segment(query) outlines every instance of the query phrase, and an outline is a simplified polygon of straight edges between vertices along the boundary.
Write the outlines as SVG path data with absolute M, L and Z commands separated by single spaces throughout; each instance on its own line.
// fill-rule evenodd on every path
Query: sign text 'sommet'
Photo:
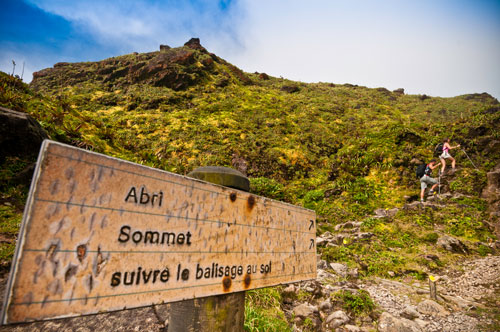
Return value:
M 42 147 L 25 211 L 5 300 L 2 323 L 11 323 L 81 315 L 246 290 L 316 278 L 315 215 L 312 211 L 233 189 L 215 185 L 49 141 L 45 141 Z

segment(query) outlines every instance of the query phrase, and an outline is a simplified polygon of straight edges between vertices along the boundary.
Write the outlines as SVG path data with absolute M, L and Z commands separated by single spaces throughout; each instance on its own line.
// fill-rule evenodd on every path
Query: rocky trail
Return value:
M 454 237 L 442 233 L 435 245 L 447 251 L 464 256 L 457 265 L 443 267 L 440 271 L 428 276 L 433 279 L 437 290 L 437 297 L 433 300 L 430 292 L 431 280 L 419 280 L 410 275 L 402 276 L 397 280 L 377 277 L 364 279 L 358 278 L 358 271 L 338 262 L 318 261 L 318 281 L 302 283 L 298 286 L 288 286 L 283 293 L 289 297 L 288 293 L 293 292 L 299 295 L 302 289 L 317 295 L 304 303 L 293 302 L 290 306 L 289 315 L 295 317 L 296 331 L 309 331 L 301 327 L 307 318 L 314 322 L 316 331 L 354 332 L 360 331 L 401 332 L 405 331 L 424 332 L 466 332 L 498 331 L 500 327 L 500 258 L 499 254 L 500 241 L 488 244 L 494 250 L 485 257 L 468 257 L 469 250 L 466 245 Z M 348 222 L 335 226 L 335 235 L 327 231 L 317 238 L 317 245 L 325 247 L 342 245 L 345 238 L 353 241 L 372 238 L 374 234 L 361 231 L 362 222 Z M 358 293 L 367 291 L 377 308 L 367 315 L 354 315 L 335 299 L 335 295 L 343 291 Z M 448 200 L 467 197 L 461 194 L 446 193 L 428 197 L 424 203 L 417 201 L 406 203 L 403 210 L 442 209 L 446 208 Z M 400 209 L 377 209 L 373 218 L 393 218 Z M 427 259 L 437 259 L 431 255 L 426 255 Z M 389 273 L 393 278 L 395 273 Z
M 416 331 L 483 331 L 489 326 L 493 329 L 494 323 L 494 317 L 490 317 L 485 313 L 487 308 L 492 308 L 500 306 L 499 292 L 500 288 L 500 256 L 492 256 L 485 258 L 470 260 L 462 266 L 467 271 L 448 270 L 437 279 L 437 302 L 429 298 L 429 284 L 420 282 L 399 282 L 391 280 L 377 279 L 359 287 L 367 290 L 384 312 L 379 320 L 379 331 L 394 331 L 389 327 L 391 321 L 394 326 L 401 325 L 407 325 Z
M 308 282 L 297 286 L 290 286 L 285 289 L 285 294 L 292 292 L 298 293 L 302 289 L 309 290 L 313 287 L 320 296 L 310 301 L 294 305 L 290 312 L 295 315 L 297 324 L 308 317 L 316 322 L 317 331 L 367 331 L 391 332 L 396 331 L 463 332 L 497 331 L 499 324 L 498 319 L 500 304 L 500 256 L 490 256 L 485 258 L 473 259 L 454 269 L 450 269 L 440 276 L 437 285 L 437 301 L 430 300 L 429 283 L 410 278 L 400 281 L 378 278 L 367 280 L 352 279 L 348 282 L 342 281 L 344 273 L 352 273 L 349 269 L 339 270 L 340 264 L 336 263 L 331 267 L 318 270 L 318 282 Z M 377 306 L 375 312 L 367 316 L 357 317 L 351 315 L 331 300 L 331 295 L 342 290 L 357 292 L 366 290 Z M 327 262 L 321 261 L 323 268 Z

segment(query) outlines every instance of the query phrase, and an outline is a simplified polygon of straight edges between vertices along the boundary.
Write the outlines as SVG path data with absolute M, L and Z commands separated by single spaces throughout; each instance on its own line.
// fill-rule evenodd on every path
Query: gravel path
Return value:
M 442 315 L 427 315 L 417 312 L 419 322 L 423 331 L 434 332 L 482 332 L 485 325 L 493 323 L 492 318 L 487 315 L 487 311 L 500 307 L 500 256 L 489 256 L 464 262 L 459 268 L 446 270 L 444 275 L 440 276 L 437 283 L 438 295 L 438 301 L 449 313 Z M 408 316 L 408 312 L 415 311 L 419 303 L 429 298 L 429 286 L 425 283 L 418 283 L 408 284 L 391 280 L 377 279 L 359 286 L 368 291 L 373 299 L 381 308 L 396 317 L 403 317 Z M 483 309 L 481 315 L 474 309 Z

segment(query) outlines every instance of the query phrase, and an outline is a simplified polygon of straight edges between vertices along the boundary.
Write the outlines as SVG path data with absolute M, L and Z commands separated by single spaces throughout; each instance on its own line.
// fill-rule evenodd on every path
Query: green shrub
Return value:
M 455 178 L 450 184 L 450 189 L 453 191 L 458 192 L 469 195 L 475 195 L 485 187 L 487 180 L 485 171 L 474 170 L 468 169 L 463 169 Z
M 326 260 L 328 262 L 341 262 L 345 263 L 351 261 L 352 263 L 353 259 L 353 253 L 351 249 L 347 247 L 342 246 L 339 246 L 335 247 L 328 247 L 323 250 L 322 255 L 322 259 Z
M 486 211 L 488 205 L 486 201 L 483 199 L 476 197 L 467 197 L 463 196 L 465 197 L 461 197 L 453 199 L 453 201 L 459 204 L 466 205 L 478 210 L 479 211 Z
M 17 157 L 7 157 L 4 162 L 0 165 L 0 180 L 4 183 L 21 171 L 27 166 L 27 160 L 22 159 Z
M 370 230 L 372 229 L 379 224 L 383 222 L 382 221 L 381 218 L 375 218 L 371 217 L 365 219 L 362 224 L 361 227 L 362 230 Z
M 453 235 L 465 237 L 471 239 L 481 238 L 481 234 L 483 230 L 484 226 L 482 222 L 473 216 L 463 215 L 458 215 L 454 218 L 447 219 L 447 231 Z
M 307 317 L 304 321 L 302 327 L 304 332 L 312 332 L 316 331 L 315 325 L 311 318 Z
M 417 215 L 413 215 L 412 221 L 418 225 L 424 227 L 432 227 L 433 225 L 433 217 L 425 214 L 415 214 Z
M 484 257 L 485 256 L 492 253 L 492 249 L 488 246 L 481 244 L 480 244 L 478 248 L 478 253 L 482 256 Z
M 285 194 L 284 186 L 280 183 L 275 180 L 264 177 L 258 177 L 256 178 L 250 178 L 250 183 L 251 191 L 256 194 L 266 197 L 278 200 L 284 200 Z
M 4 242 L 0 243 L 0 263 L 10 263 L 12 260 L 15 250 L 15 242 L 11 243 Z
M 292 331 L 287 322 L 282 311 L 280 310 L 281 300 L 281 296 L 278 289 L 269 287 L 261 289 L 253 290 L 247 292 L 245 302 L 245 321 L 244 325 L 245 331 L 252 332 L 269 331 L 271 332 Z
M 0 220 L 3 220 L 0 223 L 0 233 L 5 233 L 9 234 L 14 235 L 18 233 L 22 217 L 21 213 L 16 212 L 15 208 L 11 206 L 0 206 Z
M 324 191 L 320 189 L 316 190 L 314 190 L 308 191 L 305 195 L 303 199 L 303 203 L 304 207 L 311 209 L 315 209 L 317 205 L 317 203 L 323 200 L 324 198 Z
M 345 310 L 355 315 L 368 314 L 372 312 L 375 308 L 375 305 L 368 292 L 364 290 L 359 290 L 354 293 L 345 289 L 334 294 L 334 299 L 342 302 L 342 305 Z
M 377 197 L 377 193 L 379 189 L 377 185 L 372 182 L 367 180 L 361 177 L 356 179 L 354 182 L 352 182 L 348 190 L 351 195 L 353 201 L 359 204 L 366 204 L 369 200 Z
M 410 247 L 416 243 L 418 238 L 417 239 L 416 235 L 410 232 L 406 232 L 402 233 L 401 232 L 397 232 L 393 234 L 383 234 L 382 236 L 382 240 L 385 245 L 389 247 L 406 248 Z
M 363 260 L 368 267 L 367 270 L 368 274 L 384 276 L 387 276 L 389 271 L 393 271 L 396 272 L 402 268 L 405 264 L 407 259 L 404 256 L 397 252 L 383 250 L 378 250 L 374 249 L 373 252 L 364 255 Z
M 407 274 L 412 276 L 418 280 L 423 281 L 427 279 L 428 275 L 427 273 L 420 271 L 406 271 Z M 432 268 L 434 266 L 432 265 L 428 266 Z M 438 266 L 437 263 L 436 266 Z
M 431 243 L 436 243 L 439 237 L 440 236 L 436 233 L 432 232 L 431 233 L 427 233 L 423 235 L 421 239 L 426 242 Z

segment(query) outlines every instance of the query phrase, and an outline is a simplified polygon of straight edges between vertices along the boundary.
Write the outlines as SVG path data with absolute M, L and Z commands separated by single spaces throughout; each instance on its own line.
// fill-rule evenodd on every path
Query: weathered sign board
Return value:
M 229 188 L 219 186 L 49 141 L 45 141 L 42 147 L 25 211 L 6 294 L 2 319 L 4 324 L 96 313 L 233 292 L 316 278 L 315 215 L 313 211 Z

